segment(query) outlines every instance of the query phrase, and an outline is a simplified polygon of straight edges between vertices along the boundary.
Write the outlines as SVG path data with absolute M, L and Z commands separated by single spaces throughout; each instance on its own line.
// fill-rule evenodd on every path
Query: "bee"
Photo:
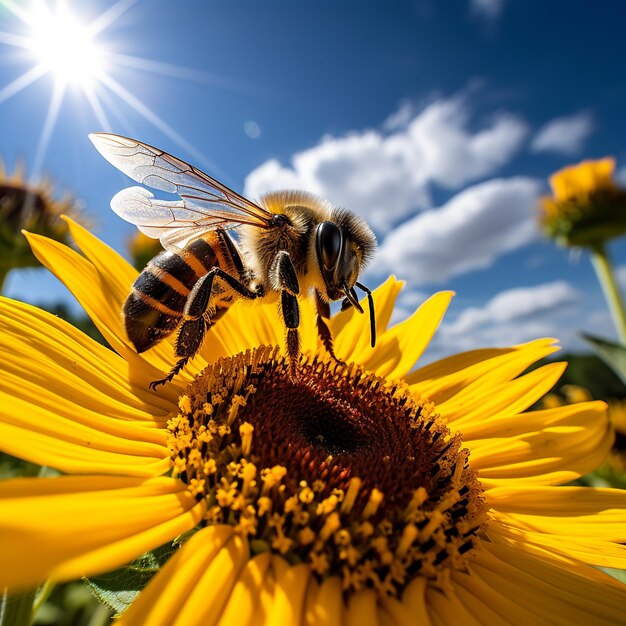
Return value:
M 136 140 L 113 134 L 96 133 L 89 136 L 98 151 L 114 166 L 140 184 L 180 196 L 178 200 L 161 200 L 144 187 L 129 187 L 116 194 L 111 201 L 113 211 L 148 236 L 160 240 L 164 250 L 152 259 L 134 282 L 122 310 L 126 334 L 138 353 L 144 352 L 177 330 L 175 345 L 176 363 L 164 378 L 150 383 L 152 389 L 173 379 L 199 351 L 207 332 L 236 300 L 275 297 L 286 331 L 286 348 L 293 376 L 300 353 L 298 297 L 312 293 L 316 303 L 316 327 L 323 345 L 336 361 L 331 332 L 325 321 L 330 317 L 330 302 L 342 299 L 342 311 L 351 307 L 364 314 L 354 287 L 368 295 L 371 346 L 375 345 L 376 334 L 374 304 L 371 291 L 357 280 L 375 250 L 376 238 L 366 222 L 350 211 L 334 207 L 330 202 L 305 192 L 278 192 L 265 195 L 255 204 L 208 175 L 172 155 Z M 226 231 L 237 229 L 239 247 Z

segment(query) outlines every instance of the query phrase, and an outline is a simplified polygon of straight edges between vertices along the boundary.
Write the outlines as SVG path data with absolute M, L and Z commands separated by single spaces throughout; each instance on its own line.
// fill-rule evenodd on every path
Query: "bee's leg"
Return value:
M 183 314 L 184 321 L 180 327 L 175 344 L 175 354 L 179 359 L 165 378 L 150 383 L 150 387 L 154 389 L 159 385 L 169 382 L 184 368 L 190 359 L 196 355 L 201 346 L 207 331 L 212 326 L 207 314 L 214 281 L 218 278 L 222 279 L 242 297 L 253 299 L 259 297 L 260 293 L 249 289 L 237 279 L 231 276 L 219 267 L 214 267 L 196 282 L 187 299 Z
M 190 357 L 186 357 L 179 360 L 176 364 L 170 371 L 167 376 L 160 380 L 152 381 L 149 385 L 150 389 L 156 391 L 156 389 L 159 385 L 163 385 L 171 381 L 186 365 Z
M 345 362 L 339 359 L 336 355 L 334 351 L 332 333 L 323 318 L 330 319 L 330 305 L 321 298 L 318 291 L 316 289 L 315 294 L 316 307 L 317 311 L 316 323 L 318 334 L 322 343 L 327 351 L 334 360 L 341 365 L 345 365 Z
M 293 375 L 300 353 L 300 337 L 298 329 L 300 318 L 299 306 L 297 298 L 300 288 L 296 272 L 288 252 L 280 250 L 270 268 L 270 279 L 273 287 L 281 292 L 280 310 L 287 330 L 287 336 L 286 340 L 287 352 Z

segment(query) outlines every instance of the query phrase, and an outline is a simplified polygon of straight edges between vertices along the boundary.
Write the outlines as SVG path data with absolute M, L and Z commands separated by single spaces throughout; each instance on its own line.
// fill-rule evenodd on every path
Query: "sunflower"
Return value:
M 54 198 L 54 190 L 51 182 L 44 179 L 37 183 L 28 183 L 25 178 L 23 164 L 18 164 L 11 174 L 7 172 L 4 163 L 0 160 L 0 251 L 0 280 L 3 280 L 8 271 L 15 268 L 32 267 L 39 265 L 27 243 L 20 233 L 24 229 L 47 236 L 62 242 L 68 242 L 67 228 L 61 218 L 62 214 L 75 215 L 79 214 L 79 204 L 68 195 L 58 200 Z
M 623 623 L 626 587 L 595 567 L 625 567 L 626 494 L 620 490 L 557 486 L 590 471 L 603 460 L 613 441 L 603 402 L 590 402 L 530 412 L 524 412 L 557 382 L 565 365 L 553 362 L 525 374 L 530 364 L 554 351 L 553 340 L 540 340 L 510 348 L 469 351 L 411 371 L 435 331 L 453 294 L 435 294 L 404 322 L 388 327 L 400 283 L 391 278 L 375 291 L 378 340 L 375 350 L 369 346 L 368 320 L 349 310 L 330 319 L 337 355 L 349 364 L 334 363 L 318 344 L 313 309 L 302 302 L 302 356 L 293 378 L 282 354 L 283 332 L 273 304 L 234 305 L 215 327 L 189 369 L 155 394 L 147 386 L 173 364 L 172 343 L 166 340 L 141 356 L 134 352 L 122 332 L 118 311 L 137 272 L 87 231 L 70 221 L 71 233 L 82 254 L 38 235 L 28 235 L 36 256 L 69 287 L 114 349 L 109 351 L 64 322 L 31 306 L 3 298 L 0 311 L 1 387 L 0 441 L 4 451 L 64 473 L 56 478 L 6 480 L 0 487 L 0 584 L 17 591 L 49 579 L 61 581 L 113 570 L 167 543 L 179 546 L 120 619 L 119 624 L 488 624 Z
M 615 167 L 615 159 L 607 157 L 599 160 L 588 160 L 562 169 L 551 176 L 549 181 L 554 195 L 541 198 L 540 206 L 541 210 L 540 221 L 546 235 L 564 246 L 574 246 L 595 247 L 612 238 L 623 235 L 626 231 L 626 191 L 617 186 L 613 178 Z

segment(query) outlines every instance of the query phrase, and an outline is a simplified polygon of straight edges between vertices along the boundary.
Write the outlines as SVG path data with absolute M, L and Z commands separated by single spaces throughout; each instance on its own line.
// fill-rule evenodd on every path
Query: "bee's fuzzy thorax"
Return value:
M 240 232 L 242 248 L 246 257 L 246 263 L 257 279 L 265 285 L 274 288 L 269 279 L 268 271 L 279 249 L 288 249 L 299 279 L 301 292 L 305 293 L 314 288 L 324 292 L 324 284 L 316 262 L 314 241 L 316 224 L 329 219 L 335 207 L 326 200 L 308 192 L 296 191 L 280 191 L 266 194 L 260 198 L 259 205 L 272 213 L 283 215 L 289 218 L 290 226 L 280 237 L 256 227 L 241 227 Z
M 283 191 L 271 192 L 263 195 L 259 200 L 260 206 L 273 213 L 293 215 L 293 212 L 288 211 L 289 207 L 303 207 L 309 210 L 321 221 L 329 219 L 332 211 L 336 209 L 329 201 L 314 194 L 303 191 L 290 191 Z

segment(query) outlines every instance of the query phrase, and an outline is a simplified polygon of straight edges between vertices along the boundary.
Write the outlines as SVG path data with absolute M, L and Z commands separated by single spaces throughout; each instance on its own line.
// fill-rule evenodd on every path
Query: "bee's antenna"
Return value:
M 360 283 L 356 281 L 355 285 L 367 294 L 369 307 L 370 319 L 371 346 L 374 349 L 376 342 L 376 324 L 375 313 L 374 300 L 371 291 L 367 287 Z

